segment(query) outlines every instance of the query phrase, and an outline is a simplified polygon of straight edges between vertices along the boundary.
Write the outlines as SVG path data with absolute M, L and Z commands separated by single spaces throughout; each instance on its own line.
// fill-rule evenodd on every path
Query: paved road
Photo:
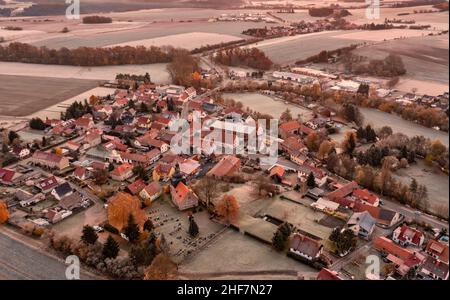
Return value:
M 22 237 L 17 233 L 3 227 L 0 230 L 0 280 L 66 280 L 65 274 L 66 266 L 62 260 L 45 253 L 43 249 L 39 247 L 40 243 L 27 237 Z M 100 279 L 94 275 L 82 270 L 79 279 L 90 280 Z M 24 241 L 28 242 L 25 245 Z

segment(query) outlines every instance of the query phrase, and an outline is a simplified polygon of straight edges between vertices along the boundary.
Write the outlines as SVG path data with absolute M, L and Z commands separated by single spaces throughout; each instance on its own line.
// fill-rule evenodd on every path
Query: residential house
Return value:
M 53 207 L 49 209 L 46 214 L 46 217 L 50 223 L 54 224 L 72 215 L 72 211 L 63 209 L 59 207 Z
M 38 182 L 37 186 L 43 193 L 47 193 L 52 191 L 53 189 L 59 185 L 59 184 L 55 176 L 51 176 Z
M 143 190 L 146 185 L 146 183 L 141 179 L 137 179 L 137 180 L 127 186 L 128 191 L 133 195 L 137 195 Z
M 51 191 L 51 195 L 53 195 L 57 200 L 61 200 L 64 197 L 68 196 L 73 193 L 73 189 L 68 182 L 66 182 L 56 187 Z
M 94 123 L 92 119 L 87 117 L 81 117 L 75 120 L 75 128 L 79 130 L 86 131 L 90 128 L 94 126 Z
M 320 257 L 323 251 L 323 247 L 320 242 L 309 237 L 298 233 L 295 233 L 292 238 L 289 250 L 289 254 L 295 254 L 293 256 L 309 262 L 313 262 L 317 261 Z
M 241 162 L 239 158 L 238 158 L 234 156 L 229 155 L 222 157 L 220 161 L 207 173 L 207 176 L 209 176 L 217 178 L 221 178 L 225 177 L 230 176 L 237 173 L 239 170 Z
M 306 146 L 302 143 L 299 137 L 295 136 L 290 136 L 283 140 L 283 142 L 279 144 L 281 150 L 289 154 L 289 155 L 298 151 L 304 154 L 308 152 L 308 150 Z
M 0 183 L 4 185 L 11 185 L 15 182 L 13 181 L 20 176 L 21 176 L 21 174 L 16 172 L 13 170 L 4 168 L 0 168 Z
M 425 252 L 429 255 L 435 259 L 436 259 L 447 264 L 449 263 L 449 249 L 448 245 L 446 245 L 438 241 L 434 240 L 429 240 L 426 247 Z
M 302 182 L 306 182 L 308 177 L 310 173 L 313 173 L 316 185 L 316 186 L 321 187 L 326 184 L 327 180 L 328 177 L 326 173 L 320 169 L 308 164 L 297 165 L 298 175 L 298 179 Z
M 383 227 L 387 228 L 391 227 L 396 224 L 400 221 L 401 215 L 397 212 L 381 207 L 375 207 L 371 205 L 358 202 L 353 203 L 353 212 L 361 212 L 366 211 L 370 213 L 372 217 L 376 219 L 378 224 Z
M 74 171 L 73 176 L 77 179 L 81 181 L 83 181 L 90 177 L 90 173 L 86 168 L 79 166 Z
M 411 246 L 421 247 L 423 243 L 425 238 L 423 234 L 423 233 L 416 229 L 410 227 L 406 225 L 402 225 L 393 231 L 392 240 L 402 246 L 408 246 L 413 245 Z
M 402 277 L 406 276 L 411 269 L 417 270 L 420 265 L 424 262 L 426 257 L 419 252 L 410 250 L 402 247 L 398 245 L 391 240 L 383 236 L 381 236 L 374 239 L 373 244 L 374 248 L 378 251 L 384 256 L 386 260 L 394 264 L 396 273 Z
M 284 179 L 285 174 L 285 170 L 283 167 L 279 166 L 274 166 L 270 171 L 269 177 L 277 183 L 281 183 Z
M 449 278 L 449 265 L 445 263 L 430 256 L 428 256 L 425 261 L 419 269 L 417 273 L 418 277 L 423 279 L 446 280 L 450 279 Z
M 201 166 L 199 162 L 197 160 L 191 159 L 186 159 L 186 160 L 179 164 L 180 168 L 180 171 L 186 176 L 190 176 L 194 175 L 199 171 Z
M 177 207 L 180 211 L 181 211 L 196 207 L 198 206 L 198 198 L 192 190 L 182 182 L 178 182 L 177 186 L 170 185 L 170 190 L 172 201 Z
M 101 134 L 99 134 L 95 132 L 91 132 L 87 133 L 84 139 L 84 141 L 90 146 L 88 147 L 93 147 L 98 145 L 101 144 L 102 140 L 101 139 Z
M 148 200 L 152 202 L 153 201 L 157 199 L 162 193 L 162 188 L 159 182 L 157 181 L 153 181 L 142 189 L 139 195 L 143 200 Z
M 124 181 L 131 177 L 133 174 L 132 169 L 133 171 L 133 167 L 131 164 L 125 163 L 121 165 L 116 167 L 113 171 L 110 172 L 110 175 L 113 180 L 120 181 Z
M 303 125 L 299 122 L 295 120 L 291 120 L 293 121 L 286 122 L 279 125 L 279 134 L 282 139 L 286 139 L 291 136 L 295 136 L 300 134 L 300 129 L 302 126 Z
M 82 205 L 83 199 L 80 193 L 76 192 L 78 193 L 72 193 L 69 195 L 64 196 L 59 202 L 58 205 L 59 206 L 64 209 L 67 210 L 72 211 L 76 208 L 80 207 Z
M 32 157 L 31 156 L 31 161 L 33 164 L 43 166 L 52 169 L 56 169 L 61 170 L 67 167 L 69 167 L 69 161 L 67 157 L 57 155 L 53 153 L 40 151 L 35 151 Z
M 374 206 L 379 206 L 379 197 L 374 194 L 370 192 L 366 189 L 354 189 L 351 197 L 358 201 L 360 201 L 366 204 L 368 204 Z
M 354 181 L 351 182 L 342 186 L 339 185 L 335 190 L 331 192 L 326 195 L 327 198 L 332 201 L 336 201 L 337 199 L 344 198 L 349 195 L 353 192 L 353 190 L 358 188 L 358 184 Z
M 175 172 L 175 169 L 173 165 L 168 163 L 158 163 L 153 170 L 152 175 L 152 177 L 154 181 L 166 181 L 170 180 L 172 176 Z
M 361 212 L 357 212 L 353 213 L 353 214 L 347 222 L 347 227 L 353 231 L 356 236 L 359 236 L 368 239 L 370 238 L 372 234 L 377 222 L 376 219 L 371 216 L 369 212 L 365 211 Z

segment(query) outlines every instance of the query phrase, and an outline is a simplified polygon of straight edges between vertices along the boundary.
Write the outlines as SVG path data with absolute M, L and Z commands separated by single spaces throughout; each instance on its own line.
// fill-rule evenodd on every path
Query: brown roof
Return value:
M 330 270 L 326 268 L 323 268 L 318 274 L 316 279 L 319 280 L 342 280 L 339 276 L 337 272 L 335 271 Z
M 152 196 L 160 192 L 161 190 L 161 186 L 159 182 L 155 181 L 152 182 L 143 188 L 148 194 L 148 195 Z
M 295 130 L 297 130 L 301 128 L 301 124 L 297 121 L 293 120 L 293 121 L 286 122 L 280 125 L 279 124 L 279 129 L 284 130 L 282 131 L 289 132 Z
M 134 182 L 128 185 L 127 188 L 131 193 L 132 195 L 136 195 L 137 194 L 144 188 L 146 184 L 142 179 L 139 179 Z
M 354 189 L 358 188 L 358 186 L 357 182 L 353 181 L 327 194 L 326 197 L 331 200 L 338 198 L 343 198 L 349 195 L 353 192 Z
M 450 262 L 449 261 L 449 247 L 436 240 L 429 240 L 426 247 L 426 251 L 435 255 L 442 261 L 446 263 Z
M 319 242 L 311 238 L 304 235 L 298 233 L 293 236 L 290 247 L 291 248 L 295 250 L 305 254 L 312 257 L 316 257 L 322 246 Z
M 111 173 L 112 174 L 117 176 L 121 176 L 121 175 L 125 174 L 130 171 L 133 167 L 131 164 L 125 163 L 115 168 Z
M 47 161 L 51 161 L 57 163 L 61 161 L 63 157 L 50 152 L 37 151 L 33 153 L 33 158 L 36 159 Z
M 283 178 L 285 173 L 285 169 L 283 167 L 279 166 L 276 166 L 272 168 L 270 172 L 270 177 L 272 177 L 276 175 L 280 178 Z
M 240 159 L 236 157 L 229 155 L 222 158 L 207 174 L 207 175 L 212 176 L 221 177 L 230 175 L 233 172 L 240 166 Z

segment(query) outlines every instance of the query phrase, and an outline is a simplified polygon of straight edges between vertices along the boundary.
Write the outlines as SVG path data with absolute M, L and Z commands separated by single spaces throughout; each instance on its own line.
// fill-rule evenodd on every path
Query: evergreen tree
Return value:
M 156 255 L 157 253 L 157 249 L 155 244 L 155 240 L 154 239 L 152 240 L 148 240 L 144 241 L 141 243 L 132 247 L 130 251 L 129 256 L 133 262 L 136 266 L 146 266 L 150 265 L 150 264 Z
M 280 251 L 284 250 L 286 242 L 284 236 L 280 230 L 277 230 L 274 235 L 272 239 L 272 244 L 275 249 L 279 251 Z
M 145 230 L 149 232 L 150 232 L 154 229 L 154 225 L 150 219 L 148 219 L 144 222 L 143 229 Z
M 129 239 L 129 241 L 133 243 L 137 241 L 139 241 L 138 240 L 140 236 L 139 226 L 136 223 L 133 215 L 131 213 L 128 218 L 128 222 L 126 227 L 124 228 L 124 232 L 125 236 Z
M 119 252 L 119 245 L 115 239 L 110 235 L 109 235 L 104 245 L 102 250 L 102 254 L 104 258 L 116 258 Z
M 291 226 L 290 227 L 289 223 L 285 222 L 279 227 L 281 228 L 279 228 L 281 232 L 286 239 L 291 235 L 292 231 Z
M 19 138 L 19 136 L 15 131 L 11 130 L 11 132 L 10 130 L 8 134 L 8 138 L 10 145 L 15 139 Z
M 192 216 L 190 216 L 189 219 L 189 227 L 188 231 L 191 236 L 192 237 L 196 237 L 199 233 L 199 229 L 197 224 Z
M 83 227 L 81 239 L 85 244 L 95 244 L 98 238 L 98 236 L 93 227 L 88 225 L 86 225 Z
M 310 188 L 314 188 L 316 184 L 315 183 L 315 178 L 313 172 L 310 172 L 307 178 L 307 186 Z

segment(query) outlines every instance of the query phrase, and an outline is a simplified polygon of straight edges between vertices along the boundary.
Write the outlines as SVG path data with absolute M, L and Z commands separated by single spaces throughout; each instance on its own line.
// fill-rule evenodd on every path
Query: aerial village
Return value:
M 293 264 L 305 264 L 317 273 L 302 275 L 305 279 L 354 279 L 364 275 L 362 257 L 371 253 L 383 261 L 382 279 L 420 278 L 435 279 L 448 279 L 448 236 L 445 229 L 433 228 L 420 221 L 420 214 L 412 218 L 403 214 L 399 204 L 386 206 L 383 197 L 326 169 L 322 159 L 307 149 L 311 134 L 328 135 L 329 128 L 335 127 L 339 120 L 329 115 L 316 113 L 311 120 L 280 119 L 277 138 L 279 156 L 275 164 L 263 165 L 259 155 L 231 154 L 215 154 L 202 150 L 195 154 L 176 154 L 171 151 L 171 142 L 176 133 L 170 130 L 171 124 L 182 117 L 191 121 L 194 112 L 200 113 L 202 127 L 198 133 L 203 143 L 214 129 L 251 131 L 257 128 L 247 128 L 252 114 L 239 107 L 229 107 L 215 102 L 210 90 L 170 85 L 158 86 L 146 80 L 132 83 L 135 88 L 116 90 L 113 94 L 102 97 L 93 96 L 84 103 L 74 103 L 67 110 L 63 119 L 33 119 L 24 131 L 42 131 L 42 139 L 24 143 L 14 131 L 5 136 L 11 143 L 3 143 L 3 152 L 10 151 L 16 158 L 0 169 L 2 193 L 10 212 L 9 223 L 34 236 L 39 236 L 49 229 L 59 234 L 77 238 L 85 225 L 91 226 L 101 239 L 106 240 L 106 235 L 114 236 L 123 252 L 131 251 L 128 244 L 140 238 L 132 235 L 128 228 L 132 221 L 141 234 L 150 232 L 158 240 L 160 248 L 177 264 L 196 254 L 230 228 L 251 239 L 273 247 L 275 256 L 287 255 Z M 335 76 L 314 70 L 298 69 L 296 73 L 276 72 L 270 75 L 277 80 L 313 83 L 318 77 L 336 80 Z M 233 150 L 241 142 L 235 134 L 232 140 L 221 140 L 219 146 Z M 359 86 L 345 81 L 332 86 L 336 89 L 347 88 L 356 93 Z

